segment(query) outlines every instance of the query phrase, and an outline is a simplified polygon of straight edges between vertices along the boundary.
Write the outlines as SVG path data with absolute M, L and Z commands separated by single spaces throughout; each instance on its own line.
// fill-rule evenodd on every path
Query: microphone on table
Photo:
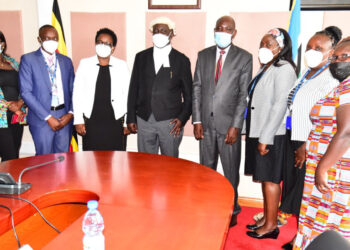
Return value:
M 10 173 L 0 173 L 0 194 L 21 194 L 31 188 L 32 184 L 30 183 L 22 183 L 21 178 L 22 180 L 22 175 L 27 171 L 42 166 L 57 162 L 62 162 L 65 158 L 63 155 L 59 156 L 54 160 L 43 163 L 29 167 L 26 168 L 22 170 L 20 174 L 17 183 L 13 178 Z

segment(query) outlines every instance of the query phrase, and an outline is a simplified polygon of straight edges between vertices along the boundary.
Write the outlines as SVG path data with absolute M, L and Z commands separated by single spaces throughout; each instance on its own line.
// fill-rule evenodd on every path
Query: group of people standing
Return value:
M 131 76 L 125 61 L 112 56 L 117 44 L 117 37 L 112 30 L 105 28 L 99 30 L 95 37 L 96 56 L 81 60 L 75 75 L 71 59 L 56 52 L 59 38 L 54 26 L 46 25 L 40 27 L 38 41 L 41 47 L 36 51 L 22 56 L 20 66 L 6 54 L 6 39 L 0 32 L 0 154 L 2 161 L 18 158 L 23 128 L 21 124 L 27 122 L 33 138 L 37 155 L 68 151 L 74 123 L 77 133 L 83 137 L 83 150 L 126 150 L 126 134 L 137 133 L 138 151 L 178 157 L 184 126 L 192 114 L 194 134 L 200 145 L 200 163 L 216 170 L 219 156 L 223 167 L 224 174 L 234 188 L 235 196 L 231 227 L 237 223 L 237 216 L 241 209 L 238 203 L 238 189 L 241 151 L 241 135 L 246 134 L 245 174 L 253 176 L 253 180 L 261 182 L 264 201 L 264 214 L 255 224 L 247 225 L 247 235 L 258 239 L 279 237 L 277 218 L 279 209 L 286 213 L 300 215 L 297 236 L 284 248 L 304 249 L 317 235 L 326 230 L 336 230 L 349 239 L 350 193 L 349 161 L 350 155 L 350 109 L 350 38 L 341 41 L 341 31 L 333 26 L 316 33 L 308 42 L 305 54 L 307 68 L 298 79 L 295 65 L 292 59 L 292 44 L 288 33 L 282 28 L 271 29 L 261 39 L 259 51 L 260 70 L 252 79 L 252 55 L 232 43 L 237 31 L 232 17 L 224 16 L 217 20 L 214 30 L 215 45 L 199 52 L 193 79 L 189 59 L 171 46 L 171 40 L 176 34 L 175 23 L 165 16 L 152 21 L 149 28 L 153 35 L 154 46 L 137 54 Z M 279 184 L 283 181 L 282 191 Z

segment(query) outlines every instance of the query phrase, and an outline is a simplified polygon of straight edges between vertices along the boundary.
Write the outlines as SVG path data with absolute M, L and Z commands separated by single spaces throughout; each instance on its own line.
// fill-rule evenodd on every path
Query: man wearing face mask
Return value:
M 58 34 L 55 28 L 50 25 L 44 25 L 39 30 L 39 34 L 38 41 L 41 46 L 38 50 L 22 56 L 19 72 L 20 93 L 28 108 L 28 116 L 27 120 L 32 137 L 35 145 L 36 155 L 64 152 L 68 152 L 72 131 L 72 123 L 73 115 L 72 98 L 74 75 L 74 71 L 71 59 L 56 52 L 58 45 Z
M 233 187 L 235 192 L 235 197 L 234 214 L 231 222 L 231 226 L 236 225 L 236 216 L 241 211 L 237 201 L 238 195 L 239 172 L 241 149 L 241 136 L 240 131 L 242 127 L 244 118 L 244 113 L 246 106 L 247 88 L 252 76 L 252 55 L 246 51 L 232 44 L 232 41 L 237 32 L 233 18 L 229 16 L 223 16 L 217 20 L 214 32 L 214 37 L 216 45 L 199 52 L 195 71 L 193 87 L 193 114 L 194 134 L 196 139 L 200 141 L 200 163 L 216 170 L 219 154 L 222 164 L 225 177 L 229 180 Z
M 95 43 L 96 55 L 92 57 L 82 59 L 77 70 L 74 83 L 73 100 L 73 104 L 75 116 L 74 122 L 76 131 L 83 137 L 83 151 L 102 150 L 111 150 L 126 151 L 126 135 L 130 133 L 126 127 L 125 116 L 127 109 L 127 97 L 130 79 L 129 72 L 126 62 L 113 56 L 112 56 L 117 44 L 117 36 L 113 31 L 107 28 L 98 30 L 95 37 Z
M 183 135 L 183 128 L 191 114 L 192 77 L 189 59 L 185 55 L 171 47 L 171 40 L 176 33 L 175 28 L 175 23 L 163 16 L 152 21 L 150 25 L 150 30 L 153 34 L 153 41 L 154 47 L 142 51 L 136 55 L 131 79 L 128 100 L 128 108 L 127 121 L 129 130 L 133 133 L 138 133 L 138 151 L 149 153 L 158 154 L 159 149 L 163 155 L 178 157 L 179 153 L 178 149 Z

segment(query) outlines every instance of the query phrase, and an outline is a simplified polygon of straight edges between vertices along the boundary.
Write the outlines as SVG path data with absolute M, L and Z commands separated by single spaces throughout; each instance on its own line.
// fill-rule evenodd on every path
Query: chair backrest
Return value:
M 335 231 L 330 230 L 324 232 L 314 239 L 305 250 L 349 250 L 350 248 L 350 241 L 337 232 Z

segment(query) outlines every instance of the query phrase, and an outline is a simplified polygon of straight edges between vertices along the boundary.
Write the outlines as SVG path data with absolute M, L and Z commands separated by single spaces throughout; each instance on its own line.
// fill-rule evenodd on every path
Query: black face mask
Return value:
M 347 78 L 350 74 L 350 61 L 346 62 L 337 62 L 330 64 L 329 68 L 331 73 L 333 77 L 341 82 Z

